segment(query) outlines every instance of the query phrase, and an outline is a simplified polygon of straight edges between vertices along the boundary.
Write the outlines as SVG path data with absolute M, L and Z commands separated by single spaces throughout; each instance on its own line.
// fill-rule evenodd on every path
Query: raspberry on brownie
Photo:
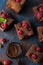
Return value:
M 19 40 L 21 40 L 32 35 L 33 35 L 33 31 L 30 24 L 28 20 L 25 20 L 20 23 L 14 24 L 14 26 L 16 30 Z
M 27 59 L 28 58 L 34 62 L 36 63 L 40 62 L 43 57 L 43 53 L 42 48 L 37 45 L 38 44 L 33 44 L 27 52 L 26 55 Z
M 8 0 L 6 5 L 7 7 L 8 8 L 17 13 L 21 13 L 19 12 L 23 9 L 21 8 L 24 7 L 24 5 L 26 1 L 27 0 Z
M 6 43 L 6 39 L 4 38 L 0 38 L 0 48 L 2 48 L 3 44 Z
M 5 31 L 10 25 L 13 21 L 13 18 L 6 13 L 5 11 L 1 11 L 0 14 L 0 30 Z
M 38 21 L 42 21 L 43 23 L 43 3 L 42 3 L 34 7 L 33 8 L 33 12 Z

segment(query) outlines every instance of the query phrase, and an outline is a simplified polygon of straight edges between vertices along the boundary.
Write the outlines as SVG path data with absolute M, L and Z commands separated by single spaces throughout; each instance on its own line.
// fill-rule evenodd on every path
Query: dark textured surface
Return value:
M 15 29 L 13 28 L 13 24 L 12 26 L 8 31 L 4 32 L 0 31 L 0 38 L 3 37 L 9 40 L 11 40 L 7 42 L 13 41 L 23 43 L 21 42 L 27 41 L 25 42 L 30 42 L 30 46 L 32 43 L 36 43 L 42 47 L 43 47 L 43 43 L 39 43 L 38 38 L 37 40 L 36 28 L 37 26 L 42 25 L 43 25 L 43 22 L 39 23 L 34 16 L 32 11 L 32 7 L 33 7 L 42 2 L 43 2 L 43 0 L 25 0 L 27 1 L 25 7 L 21 13 L 21 14 L 18 15 L 14 13 L 7 9 L 6 8 L 6 1 L 8 0 L 0 0 L 0 11 L 3 9 L 11 15 L 13 15 L 11 16 L 15 18 L 14 23 L 18 22 L 19 20 L 19 22 L 25 19 L 29 19 L 31 24 L 32 24 L 32 27 L 35 32 L 34 36 L 31 37 L 27 39 L 20 41 L 19 40 L 16 33 Z M 19 60 L 15 59 L 11 59 L 6 56 L 6 48 L 8 44 L 9 43 L 4 44 L 4 46 L 1 50 L 0 48 L 0 60 L 3 60 L 8 59 L 12 60 L 13 63 L 10 65 L 18 65 L 18 62 L 17 61 Z M 31 61 L 24 56 L 22 58 L 26 63 L 26 65 L 43 65 L 43 61 L 39 62 L 41 63 L 36 64 Z M 10 14 L 11 13 L 13 14 Z

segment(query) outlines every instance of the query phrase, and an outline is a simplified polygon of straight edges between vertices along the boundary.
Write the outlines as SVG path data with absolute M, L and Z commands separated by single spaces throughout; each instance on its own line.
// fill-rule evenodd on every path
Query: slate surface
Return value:
M 27 39 L 20 41 L 17 36 L 16 32 L 13 26 L 13 24 L 8 31 L 4 32 L 0 31 L 0 38 L 3 37 L 9 40 L 8 43 L 4 44 L 3 48 L 1 49 L 0 50 L 0 60 L 10 59 L 12 62 L 12 64 L 10 65 L 18 65 L 18 60 L 16 59 L 11 59 L 6 56 L 6 50 L 7 46 L 10 41 L 19 42 L 19 43 L 26 42 L 30 43 L 30 45 L 33 43 L 35 43 L 41 46 L 42 47 L 43 47 L 43 43 L 40 43 L 37 38 L 36 29 L 37 26 L 42 25 L 43 25 L 43 22 L 39 23 L 34 16 L 32 10 L 33 7 L 42 2 L 43 2 L 43 0 L 25 0 L 27 1 L 25 6 L 21 13 L 20 14 L 16 14 L 11 11 L 7 9 L 6 8 L 6 1 L 8 0 L 0 0 L 0 11 L 3 9 L 11 15 L 12 15 L 12 16 L 14 19 L 14 23 L 19 22 L 20 22 L 25 19 L 29 19 L 31 24 L 32 24 L 32 27 L 35 32 L 34 36 L 31 37 Z M 43 65 L 43 61 L 39 62 L 41 63 L 36 64 L 28 59 L 24 56 L 22 57 L 21 57 L 26 63 L 26 65 Z

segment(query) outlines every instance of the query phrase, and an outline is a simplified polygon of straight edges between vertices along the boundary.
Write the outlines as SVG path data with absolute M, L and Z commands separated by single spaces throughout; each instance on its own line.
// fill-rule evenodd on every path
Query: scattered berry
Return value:
M 4 17 L 6 20 L 6 15 L 7 17 L 6 13 L 3 12 L 1 15 L 3 19 Z
M 43 16 L 42 15 L 39 11 L 37 14 L 37 18 L 39 19 Z
M 0 38 L 0 42 L 6 42 L 6 39 L 4 38 Z

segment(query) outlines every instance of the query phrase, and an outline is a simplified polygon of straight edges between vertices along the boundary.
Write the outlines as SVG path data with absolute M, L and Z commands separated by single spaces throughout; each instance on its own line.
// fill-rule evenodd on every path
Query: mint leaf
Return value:
M 5 19 L 0 16 L 0 22 L 6 23 L 7 21 L 7 19 Z

